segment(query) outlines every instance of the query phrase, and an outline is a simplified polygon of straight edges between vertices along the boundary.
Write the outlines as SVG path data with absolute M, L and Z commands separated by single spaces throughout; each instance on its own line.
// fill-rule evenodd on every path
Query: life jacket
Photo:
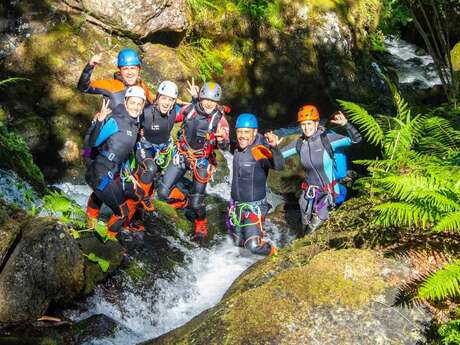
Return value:
M 347 160 L 346 155 L 343 149 L 341 148 L 333 150 L 331 144 L 327 135 L 328 131 L 323 131 L 320 136 L 321 143 L 325 150 L 333 161 L 333 169 L 335 178 L 338 182 L 342 179 L 347 176 Z M 296 150 L 299 155 L 300 153 L 303 142 L 303 137 L 300 137 L 296 143 Z
M 211 114 L 207 114 L 197 109 L 198 105 L 190 104 L 183 110 L 184 114 L 184 119 L 182 123 L 182 127 L 179 133 L 179 144 L 187 149 L 198 150 L 204 150 L 207 156 L 213 152 L 213 146 L 215 139 L 214 134 L 223 115 L 223 114 L 217 107 Z
M 265 169 L 262 165 L 262 161 L 253 153 L 253 149 L 261 145 L 270 150 L 269 145 L 261 134 L 258 133 L 253 143 L 244 150 L 243 151 L 235 150 L 233 158 L 233 176 L 231 188 L 231 199 L 240 202 L 249 202 L 258 201 L 264 199 L 266 195 L 266 182 L 268 174 L 268 169 Z
M 155 145 L 166 144 L 169 140 L 171 131 L 175 123 L 176 117 L 176 110 L 174 106 L 169 113 L 165 116 L 162 115 L 156 106 L 152 105 L 148 105 L 144 110 L 143 119 L 142 119 L 144 134 L 145 139 L 150 143 Z
M 117 123 L 118 131 L 109 137 L 100 145 L 101 147 L 100 151 L 95 160 L 107 160 L 119 166 L 120 165 L 127 160 L 135 145 L 137 138 L 139 128 L 139 124 L 137 120 L 129 115 L 123 105 L 121 105 L 115 109 L 111 116 Z

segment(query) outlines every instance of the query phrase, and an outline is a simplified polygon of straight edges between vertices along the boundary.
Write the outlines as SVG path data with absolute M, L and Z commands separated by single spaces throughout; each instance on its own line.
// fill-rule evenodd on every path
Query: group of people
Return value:
M 309 231 L 313 231 L 326 219 L 338 193 L 338 186 L 334 171 L 334 150 L 360 141 L 360 135 L 341 112 L 337 113 L 332 122 L 346 127 L 348 137 L 328 132 L 319 125 L 319 113 L 314 105 L 306 105 L 299 110 L 298 119 L 302 133 L 299 139 L 288 145 L 282 151 L 277 147 L 281 139 L 271 131 L 263 135 L 258 132 L 259 128 L 257 117 L 250 113 L 239 114 L 236 121 L 236 142 L 230 141 L 230 129 L 225 116 L 231 109 L 221 104 L 222 88 L 216 82 L 207 82 L 200 89 L 192 80 L 187 89 L 191 96 L 191 102 L 184 102 L 178 99 L 178 87 L 173 81 L 162 81 L 158 87 L 156 95 L 152 95 L 145 83 L 140 77 L 141 60 L 137 52 L 130 48 L 123 48 L 118 55 L 118 70 L 110 80 L 91 80 L 93 69 L 101 62 L 102 54 L 94 55 L 85 67 L 78 82 L 78 88 L 81 92 L 104 95 L 101 109 L 95 116 L 85 138 L 83 152 L 87 165 L 86 181 L 94 191 L 88 199 L 87 214 L 91 226 L 99 217 L 99 210 L 104 202 L 113 212 L 107 223 L 108 237 L 115 239 L 123 228 L 132 231 L 143 231 L 143 225 L 136 222 L 135 213 L 140 209 L 150 213 L 154 210 L 153 201 L 154 196 L 176 208 L 187 208 L 191 211 L 194 224 L 194 239 L 206 240 L 208 229 L 205 200 L 205 188 L 217 165 L 215 149 L 230 150 L 233 154 L 233 178 L 231 186 L 231 200 L 228 210 L 227 224 L 236 244 L 244 247 L 257 254 L 272 255 L 278 250 L 274 244 L 264 239 L 264 219 L 270 208 L 266 198 L 266 181 L 270 169 L 279 170 L 284 169 L 284 159 L 295 154 L 300 155 L 300 162 L 307 172 L 307 177 L 302 186 L 303 192 L 299 200 L 302 216 L 302 224 Z M 188 170 L 193 178 L 191 186 L 186 192 L 177 186 Z M 178 121 L 182 124 L 176 136 L 172 138 L 172 129 Z

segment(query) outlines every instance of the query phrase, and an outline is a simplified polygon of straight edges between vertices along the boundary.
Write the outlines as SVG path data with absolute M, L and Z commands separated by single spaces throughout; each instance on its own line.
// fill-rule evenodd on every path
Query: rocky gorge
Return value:
M 185 88 L 187 79 L 214 79 L 224 86 L 225 104 L 231 105 L 230 123 L 240 111 L 252 111 L 260 115 L 263 129 L 286 127 L 294 122 L 299 103 L 315 102 L 326 115 L 337 109 L 336 99 L 356 100 L 372 109 L 391 109 L 390 90 L 375 71 L 373 64 L 390 64 L 388 56 L 374 56 L 367 41 L 377 28 L 381 6 L 380 1 L 273 1 L 260 18 L 239 2 L 225 1 L 198 8 L 199 1 L 171 0 L 113 1 L 49 0 L 41 2 L 14 1 L 1 6 L 0 78 L 23 78 L 2 88 L 0 120 L 1 160 L 0 189 L 17 185 L 22 202 L 13 199 L 0 201 L 0 344 L 420 344 L 427 340 L 432 316 L 425 306 L 405 302 L 402 289 L 417 276 L 417 262 L 408 255 L 391 255 L 374 245 L 375 237 L 385 237 L 395 229 L 372 224 L 374 200 L 368 194 L 347 201 L 318 233 L 304 237 L 297 233 L 298 213 L 294 202 L 298 186 L 291 183 L 302 175 L 297 163 L 288 163 L 289 171 L 270 175 L 269 186 L 275 192 L 268 236 L 283 248 L 277 256 L 261 259 L 235 249 L 227 238 L 224 221 L 230 156 L 219 155 L 220 168 L 208 192 L 212 239 L 203 249 L 190 241 L 191 225 L 185 214 L 157 201 L 155 216 L 147 219 L 145 233 L 122 237 L 119 242 L 102 242 L 90 232 L 74 238 L 72 227 L 56 214 L 42 214 L 44 196 L 59 187 L 82 208 L 89 191 L 82 186 L 84 171 L 80 153 L 84 132 L 101 101 L 96 97 L 79 93 L 75 85 L 84 66 L 93 54 L 103 52 L 103 63 L 95 69 L 95 79 L 113 74 L 117 52 L 122 47 L 133 47 L 141 52 L 143 62 L 142 73 L 153 92 L 160 81 L 168 78 L 180 84 L 181 98 L 187 99 Z M 363 158 L 375 152 L 367 143 L 351 156 Z M 434 82 L 425 93 L 411 91 L 414 98 L 434 95 L 438 84 Z M 104 272 L 96 262 L 87 259 L 90 253 L 109 262 Z M 2 188 L 2 176 L 10 175 L 15 171 L 14 180 L 5 177 Z M 56 316 L 55 321 L 42 316 Z

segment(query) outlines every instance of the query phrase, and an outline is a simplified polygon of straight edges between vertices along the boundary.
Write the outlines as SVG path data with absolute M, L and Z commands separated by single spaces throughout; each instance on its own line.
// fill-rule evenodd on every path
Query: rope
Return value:
M 169 165 L 172 159 L 173 153 L 173 144 L 171 140 L 170 139 L 167 147 L 163 149 L 158 151 L 157 157 L 155 158 L 155 162 L 158 167 L 163 170 Z
M 262 230 L 262 213 L 259 206 L 254 206 L 249 203 L 240 203 L 242 204 L 233 205 L 229 210 L 229 214 L 231 225 L 235 227 L 246 227 L 255 225 L 259 227 L 260 230 Z M 257 215 L 257 221 L 245 224 L 243 224 L 244 219 L 249 219 L 249 217 L 243 217 L 243 213 L 246 208 L 250 213 Z M 237 208 L 239 208 L 239 216 L 236 210 Z
M 177 146 L 177 150 L 179 154 L 186 156 L 186 157 L 190 163 L 191 169 L 192 167 L 194 177 L 196 181 L 202 184 L 207 184 L 213 175 L 209 173 L 204 178 L 200 176 L 198 172 L 199 164 L 196 162 L 202 162 L 203 160 L 208 158 L 206 153 L 204 149 L 196 150 L 191 149 L 189 145 L 185 141 L 185 143 L 189 148 L 185 150 L 179 141 L 176 146 Z

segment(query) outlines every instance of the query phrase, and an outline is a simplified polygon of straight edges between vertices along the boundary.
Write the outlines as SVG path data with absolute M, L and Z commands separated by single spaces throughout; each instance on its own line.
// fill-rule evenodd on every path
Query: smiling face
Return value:
M 140 73 L 140 67 L 135 65 L 136 66 L 127 66 L 121 67 L 119 68 L 121 77 L 122 77 L 124 81 L 128 86 L 132 86 L 136 84 L 138 80 Z
M 161 114 L 167 114 L 172 108 L 175 102 L 175 99 L 171 97 L 163 95 L 159 95 L 156 102 Z
M 249 128 L 237 128 L 236 131 L 237 140 L 240 148 L 244 149 L 253 143 L 255 139 L 257 133 L 257 129 Z
M 319 125 L 319 121 L 306 120 L 301 122 L 300 125 L 301 128 L 303 133 L 306 137 L 310 137 L 314 135 L 315 134 L 317 130 Z
M 136 118 L 142 113 L 144 106 L 144 101 L 141 97 L 129 97 L 125 99 L 125 106 L 128 112 L 131 117 Z
M 218 104 L 218 102 L 208 99 L 201 99 L 200 102 L 201 105 L 206 114 L 210 114 L 214 111 Z

